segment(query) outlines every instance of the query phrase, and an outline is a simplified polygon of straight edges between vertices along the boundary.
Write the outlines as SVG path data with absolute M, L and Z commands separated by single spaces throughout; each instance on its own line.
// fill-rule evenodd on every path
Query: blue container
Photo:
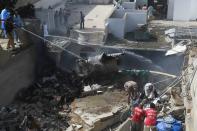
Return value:
M 158 119 L 157 121 L 157 125 L 156 128 L 157 126 L 157 131 L 183 131 L 183 127 L 181 122 L 176 120 L 177 119 L 172 118 L 174 117 L 168 116 L 170 117 L 166 117 L 162 119 Z

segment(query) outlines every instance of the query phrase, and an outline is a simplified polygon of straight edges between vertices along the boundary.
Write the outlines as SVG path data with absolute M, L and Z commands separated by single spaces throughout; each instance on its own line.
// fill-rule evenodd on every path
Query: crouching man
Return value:
M 128 105 L 131 105 L 129 106 L 134 107 L 136 105 L 135 101 L 137 100 L 138 96 L 138 88 L 137 90 L 138 86 L 137 83 L 133 81 L 127 81 L 124 85 L 125 90 L 128 94 Z

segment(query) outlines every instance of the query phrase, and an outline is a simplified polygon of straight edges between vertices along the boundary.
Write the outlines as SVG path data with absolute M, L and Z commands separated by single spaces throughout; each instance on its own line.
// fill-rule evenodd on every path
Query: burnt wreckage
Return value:
M 106 74 L 118 72 L 118 66 L 120 63 L 120 59 L 118 58 L 122 55 L 124 55 L 124 53 L 115 53 L 111 54 L 103 53 L 102 54 L 94 56 L 95 57 L 88 57 L 88 59 L 87 60 L 81 59 L 79 59 L 75 62 L 77 62 L 76 71 L 79 76 L 87 77 L 90 76 L 95 76 L 104 75 Z

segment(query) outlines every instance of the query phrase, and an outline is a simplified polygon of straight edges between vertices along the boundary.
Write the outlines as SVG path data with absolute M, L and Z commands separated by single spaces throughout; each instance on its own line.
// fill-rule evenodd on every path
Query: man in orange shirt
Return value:
M 141 131 L 143 126 L 144 113 L 143 108 L 143 104 L 139 104 L 138 106 L 134 108 L 132 112 L 133 112 L 133 115 L 131 117 L 131 122 L 130 131 Z
M 157 113 L 156 108 L 154 103 L 151 103 L 150 106 L 150 108 L 146 109 L 145 112 L 145 117 L 146 115 L 144 122 L 144 131 L 156 131 L 156 127 Z

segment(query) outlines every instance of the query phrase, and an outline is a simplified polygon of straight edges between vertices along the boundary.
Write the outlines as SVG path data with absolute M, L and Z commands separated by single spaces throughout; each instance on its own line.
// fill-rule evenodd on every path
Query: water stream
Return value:
M 163 71 L 162 67 L 159 66 L 153 63 L 151 59 L 150 61 L 150 59 L 138 54 L 134 53 L 135 52 L 125 51 L 125 56 L 123 58 L 123 62 L 122 64 L 124 68 L 129 68 L 133 69 L 131 68 L 140 69 L 148 69 L 152 70 Z

